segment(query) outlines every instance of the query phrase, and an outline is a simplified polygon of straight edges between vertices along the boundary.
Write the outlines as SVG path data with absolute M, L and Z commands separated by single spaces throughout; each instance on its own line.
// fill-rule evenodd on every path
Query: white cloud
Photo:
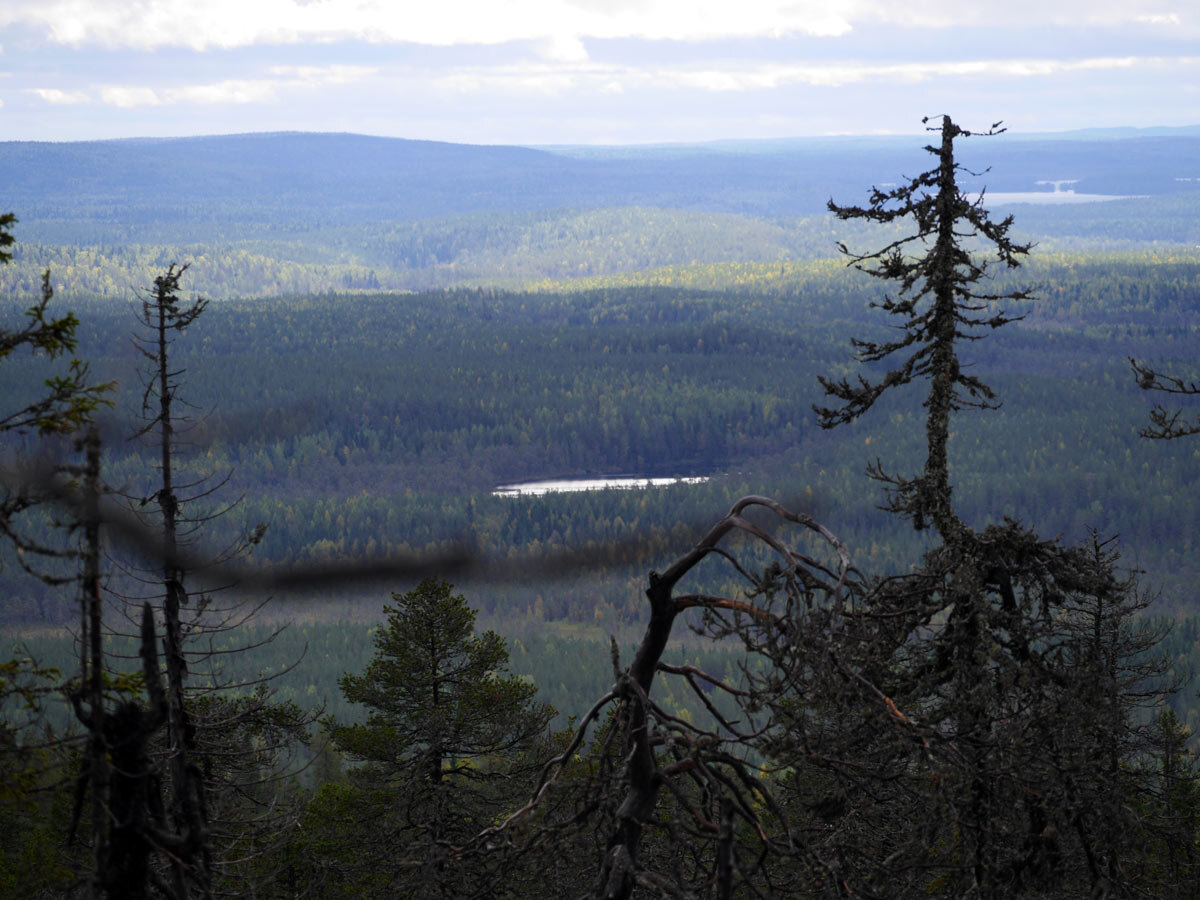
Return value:
M 53 105 L 72 105 L 90 102 L 90 98 L 85 92 L 79 91 L 65 92 L 59 89 L 29 89 L 29 93 L 37 95 L 44 101 Z
M 35 27 L 59 44 L 146 48 L 181 45 L 198 49 L 258 44 L 361 40 L 385 43 L 410 42 L 438 46 L 531 40 L 575 60 L 583 58 L 581 38 L 640 38 L 660 40 L 691 40 L 795 34 L 842 35 L 859 25 L 877 23 L 928 26 L 1019 24 L 1114 25 L 1138 23 L 1155 28 L 1197 24 L 1191 0 L 1009 0 L 1001 15 L 996 4 L 953 0 L 717 0 L 527 0 L 441 0 L 435 3 L 398 3 L 391 0 L 137 0 L 5 0 L 0 10 L 0 27 L 18 24 Z
M 581 62 L 588 60 L 588 52 L 579 38 L 571 36 L 558 36 L 544 39 L 541 43 L 540 54 L 544 59 L 563 62 Z
M 586 69 L 571 69 L 542 64 L 527 66 L 506 66 L 487 69 L 464 68 L 434 78 L 434 85 L 440 90 L 452 93 L 463 94 L 490 92 L 509 94 L 534 94 L 550 96 L 560 95 L 583 85 L 594 71 L 608 71 L 608 67 L 590 67 Z
M 241 81 L 232 80 L 207 84 L 189 85 L 154 90 L 148 87 L 121 85 L 102 85 L 98 91 L 101 103 L 126 109 L 143 106 L 160 106 L 181 103 L 216 104 L 234 104 L 264 102 L 274 98 L 277 84 L 271 81 Z
M 90 91 L 103 103 L 122 108 L 184 104 L 228 105 L 282 103 L 289 94 L 309 92 L 326 86 L 347 87 L 369 80 L 372 95 L 480 95 L 556 97 L 576 93 L 611 96 L 663 89 L 716 93 L 768 91 L 797 86 L 833 88 L 865 84 L 917 84 L 940 80 L 989 80 L 1042 79 L 1073 73 L 1113 71 L 1150 70 L 1174 73 L 1176 80 L 1184 80 L 1183 70 L 1200 67 L 1200 57 L 1141 57 L 1127 56 L 1068 60 L 1037 58 L 931 62 L 868 62 L 850 61 L 816 64 L 762 63 L 750 60 L 732 61 L 719 68 L 687 65 L 642 67 L 585 61 L 573 63 L 543 62 L 430 70 L 342 65 L 269 67 L 267 77 L 171 86 L 99 85 Z M 89 93 L 33 88 L 45 102 L 59 104 L 88 102 Z
M 324 66 L 274 66 L 268 70 L 273 77 L 256 79 L 230 79 L 217 82 L 156 88 L 133 86 L 104 85 L 99 88 L 100 99 L 105 104 L 125 108 L 183 103 L 192 103 L 213 105 L 266 103 L 277 100 L 281 91 L 310 88 L 326 85 L 343 85 L 358 82 L 379 72 L 378 68 L 350 65 Z M 81 92 L 70 94 L 50 89 L 34 89 L 34 93 L 51 103 L 85 102 L 89 97 Z
M 1018 59 L 901 63 L 842 62 L 817 65 L 760 64 L 751 62 L 731 63 L 719 69 L 686 66 L 638 68 L 591 63 L 574 66 L 554 66 L 542 64 L 488 68 L 462 68 L 438 78 L 438 86 L 456 92 L 559 93 L 571 88 L 583 88 L 612 95 L 641 87 L 672 87 L 719 93 L 776 89 L 792 85 L 832 87 L 873 82 L 914 84 L 942 78 L 972 78 L 1005 79 L 1047 77 L 1074 72 L 1134 69 L 1178 69 L 1200 64 L 1200 57 L 1165 58 L 1099 57 L 1074 60 L 1040 59 Z
M 181 102 L 190 102 L 204 104 L 233 104 L 260 103 L 275 99 L 278 83 L 265 80 L 227 80 L 222 82 L 173 88 L 162 91 L 164 102 L 174 103 Z
M 154 106 L 161 105 L 163 101 L 154 89 L 143 87 L 108 85 L 99 89 L 100 98 L 103 103 L 121 108 L 131 108 L 141 106 Z
M 1172 26 L 1181 24 L 1180 17 L 1173 12 L 1168 14 L 1148 14 L 1135 16 L 1135 20 L 1142 23 L 1154 25 L 1170 25 Z
M 272 74 L 293 83 L 317 84 L 347 84 L 361 81 L 378 73 L 381 70 L 377 67 L 335 64 L 323 66 L 272 66 L 269 70 Z M 311 0 L 311 2 L 321 2 L 321 0 Z

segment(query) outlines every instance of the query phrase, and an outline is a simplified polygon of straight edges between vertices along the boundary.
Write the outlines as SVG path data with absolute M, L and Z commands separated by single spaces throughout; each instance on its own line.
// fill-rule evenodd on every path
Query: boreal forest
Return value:
M 1200 895 L 1200 609 L 1200 138 L 1189 129 L 1022 136 L 937 116 L 921 138 L 838 138 L 621 148 L 512 148 L 300 133 L 55 144 L 0 142 L 0 399 L 0 896 L 40 898 L 1190 898 Z M 583 479 L 594 489 L 528 492 L 527 483 Z

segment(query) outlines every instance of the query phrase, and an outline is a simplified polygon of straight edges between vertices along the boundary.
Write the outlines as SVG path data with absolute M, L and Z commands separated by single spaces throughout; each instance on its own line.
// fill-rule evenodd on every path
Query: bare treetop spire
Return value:
M 948 539 L 965 529 L 952 508 L 947 459 L 950 413 L 966 407 L 997 407 L 994 390 L 960 365 L 957 342 L 980 339 L 985 332 L 1020 318 L 995 307 L 1000 301 L 1029 299 L 1029 292 L 1022 290 L 999 294 L 977 289 L 996 262 L 1010 269 L 1019 266 L 1031 245 L 1016 243 L 1007 235 L 1013 218 L 994 221 L 983 205 L 983 192 L 973 199 L 958 185 L 958 172 L 970 172 L 954 160 L 954 141 L 958 138 L 1001 133 L 996 122 L 987 132 L 969 132 L 942 115 L 940 126 L 928 128 L 941 133 L 941 144 L 924 148 L 938 158 L 937 166 L 888 191 L 873 187 L 867 207 L 840 206 L 830 200 L 827 208 L 840 219 L 864 219 L 882 224 L 911 219 L 917 230 L 871 253 L 856 253 L 839 243 L 851 266 L 870 275 L 899 283 L 898 292 L 875 305 L 902 320 L 900 338 L 884 342 L 853 339 L 858 361 L 871 364 L 899 354 L 903 360 L 877 381 L 819 378 L 826 392 L 843 403 L 838 407 L 814 407 L 824 429 L 850 422 L 868 410 L 888 389 L 922 379 L 929 380 L 926 463 L 922 475 L 909 479 L 887 475 L 876 465 L 870 474 L 892 485 L 888 508 L 912 519 L 917 530 L 930 522 Z M 972 243 L 982 244 L 987 253 L 973 252 Z

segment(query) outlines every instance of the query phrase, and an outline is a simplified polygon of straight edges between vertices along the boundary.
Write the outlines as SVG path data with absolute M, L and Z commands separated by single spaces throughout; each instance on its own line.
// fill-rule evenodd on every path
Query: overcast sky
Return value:
M 918 132 L 921 117 L 949 112 L 966 127 L 983 127 L 1000 118 L 1019 133 L 1092 127 L 1200 125 L 1200 2 L 1196 0 L 757 0 L 0 0 L 0 139 L 58 140 L 287 130 L 340 131 L 476 143 L 629 143 L 818 135 Z

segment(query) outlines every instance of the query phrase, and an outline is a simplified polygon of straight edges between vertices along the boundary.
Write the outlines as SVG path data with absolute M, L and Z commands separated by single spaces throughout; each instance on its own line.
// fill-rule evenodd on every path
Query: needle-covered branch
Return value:
M 15 328 L 0 328 L 0 362 L 21 350 L 52 360 L 65 356 L 70 357 L 66 369 L 49 376 L 43 381 L 44 391 L 32 400 L 17 401 L 15 407 L 0 410 L 0 433 L 34 433 L 43 438 L 63 437 L 77 432 L 91 422 L 94 414 L 100 407 L 112 405 L 105 395 L 114 387 L 112 383 L 92 384 L 88 364 L 73 356 L 77 346 L 76 332 L 79 322 L 72 312 L 58 317 L 51 314 L 50 307 L 54 294 L 48 269 L 43 275 L 39 300 L 25 311 L 23 323 Z M 62 585 L 75 580 L 60 563 L 75 558 L 75 551 L 35 535 L 37 530 L 25 527 L 22 516 L 47 501 L 45 493 L 29 482 L 0 484 L 0 537 L 14 544 L 18 566 L 48 585 Z M 0 264 L 10 263 L 15 239 L 11 230 L 17 219 L 10 213 L 0 216 Z M 48 447 L 44 452 L 49 458 L 55 454 Z

